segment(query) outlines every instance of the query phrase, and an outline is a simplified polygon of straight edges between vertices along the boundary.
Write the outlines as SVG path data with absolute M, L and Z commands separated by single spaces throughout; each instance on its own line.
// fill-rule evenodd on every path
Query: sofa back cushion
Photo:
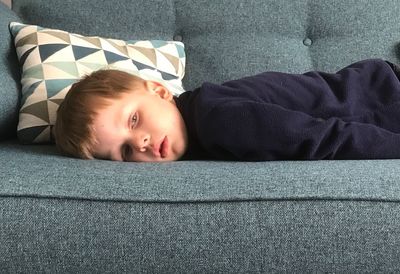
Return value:
M 7 138 L 15 137 L 18 118 L 19 92 L 19 75 L 18 62 L 12 42 L 11 36 L 8 29 L 8 22 L 20 20 L 16 14 L 10 10 L 7 6 L 0 2 L 0 140 L 9 139 Z
M 221 0 L 217 1 L 179 0 L 121 0 L 117 1 L 97 0 L 86 1 L 76 0 L 13 0 L 14 10 L 23 18 L 25 23 L 39 24 L 46 27 L 54 27 L 85 34 L 109 36 L 124 39 L 147 39 L 182 40 L 185 44 L 187 56 L 187 68 L 184 83 L 187 89 L 191 89 L 205 81 L 219 82 L 268 70 L 303 72 L 311 69 L 332 71 L 361 59 L 378 57 L 397 62 L 396 47 L 400 39 L 400 20 L 395 20 L 399 15 L 399 2 L 394 0 L 371 1 L 359 0 L 344 1 L 306 0 Z

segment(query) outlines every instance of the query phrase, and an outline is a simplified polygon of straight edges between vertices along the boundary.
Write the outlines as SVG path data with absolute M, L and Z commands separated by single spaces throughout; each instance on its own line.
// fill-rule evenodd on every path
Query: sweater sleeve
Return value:
M 293 159 L 307 159 L 311 160 L 326 159 L 361 159 L 384 158 L 400 158 L 400 135 L 371 124 L 356 122 L 348 122 L 336 117 L 325 119 L 314 117 L 302 112 L 286 109 L 279 105 L 274 104 L 248 101 L 234 102 L 225 103 L 213 108 L 209 112 L 204 114 L 198 129 L 202 146 L 216 158 L 223 159 L 254 161 Z

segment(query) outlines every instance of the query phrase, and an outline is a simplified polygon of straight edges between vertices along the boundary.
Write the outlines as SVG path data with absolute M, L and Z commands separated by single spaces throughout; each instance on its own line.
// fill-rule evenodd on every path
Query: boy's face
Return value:
M 170 161 L 178 160 L 183 155 L 186 150 L 188 141 L 186 127 L 182 117 L 173 99 L 173 96 L 165 87 L 158 83 L 150 81 L 146 81 L 142 88 L 134 88 L 132 92 L 124 93 L 121 98 L 110 100 L 111 104 L 100 110 L 95 117 L 93 125 L 98 143 L 93 147 L 94 151 L 93 156 L 96 158 L 120 161 L 134 161 L 147 162 Z

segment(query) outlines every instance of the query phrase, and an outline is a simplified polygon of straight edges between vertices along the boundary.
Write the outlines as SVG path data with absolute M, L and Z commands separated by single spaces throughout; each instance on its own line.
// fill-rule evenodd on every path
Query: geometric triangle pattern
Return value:
M 15 45 L 22 72 L 21 79 L 22 91 L 20 111 L 17 135 L 20 141 L 24 143 L 51 143 L 53 140 L 51 132 L 55 122 L 58 107 L 73 83 L 80 80 L 84 76 L 96 70 L 109 68 L 122 70 L 148 80 L 158 81 L 164 85 L 175 95 L 183 94 L 182 80 L 185 73 L 185 63 L 186 59 L 183 42 L 173 41 L 149 40 L 131 40 L 127 41 L 93 36 L 85 36 L 60 30 L 12 22 L 9 26 Z

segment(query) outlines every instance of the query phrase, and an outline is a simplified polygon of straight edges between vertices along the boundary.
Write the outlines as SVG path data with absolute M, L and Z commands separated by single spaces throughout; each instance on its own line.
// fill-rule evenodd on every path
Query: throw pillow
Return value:
M 145 79 L 159 81 L 172 91 L 175 96 L 184 92 L 181 81 L 185 72 L 185 57 L 184 46 L 182 42 L 153 40 L 145 41 L 128 41 L 92 36 L 85 36 L 60 30 L 52 29 L 12 22 L 10 28 L 14 41 L 22 72 L 21 78 L 22 94 L 17 133 L 19 140 L 24 143 L 43 143 L 52 142 L 52 128 L 56 120 L 56 113 L 59 106 L 72 84 L 91 72 L 104 68 L 120 69 L 137 75 Z

